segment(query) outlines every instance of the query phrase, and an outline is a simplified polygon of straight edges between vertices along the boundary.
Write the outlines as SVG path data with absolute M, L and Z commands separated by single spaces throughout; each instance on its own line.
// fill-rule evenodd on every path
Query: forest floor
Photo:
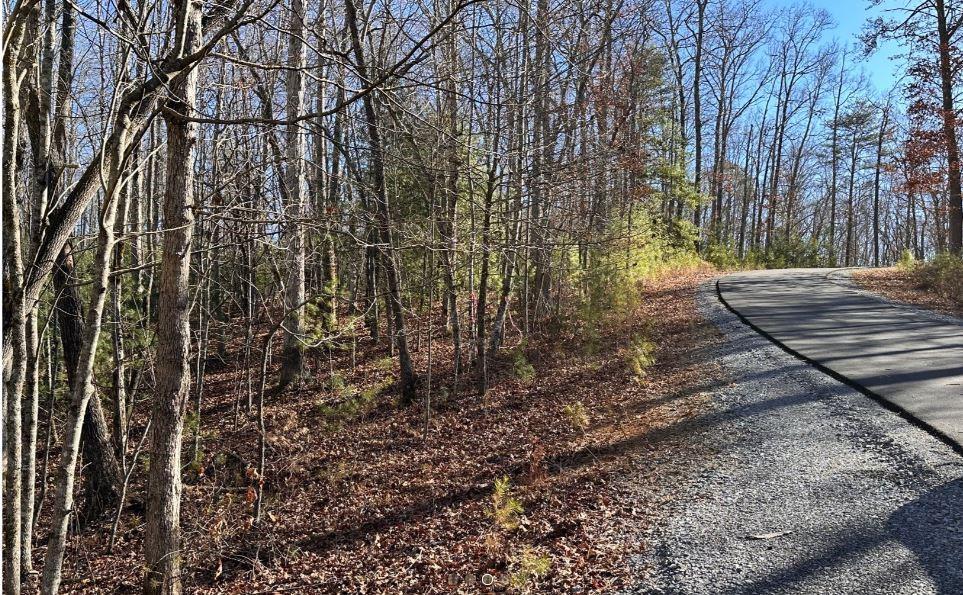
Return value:
M 195 430 L 200 427 L 200 447 L 187 469 L 182 508 L 186 592 L 476 592 L 489 580 L 493 590 L 609 591 L 629 588 L 640 578 L 628 562 L 647 547 L 647 533 L 667 511 L 675 490 L 707 448 L 686 438 L 687 421 L 705 414 L 710 405 L 709 393 L 723 380 L 722 371 L 708 358 L 721 335 L 697 310 L 696 295 L 700 283 L 716 274 L 709 270 L 674 271 L 643 285 L 637 307 L 590 324 L 573 316 L 523 345 L 508 345 L 491 364 L 491 387 L 485 399 L 476 396 L 467 377 L 458 391 L 451 388 L 453 353 L 438 312 L 429 343 L 426 320 L 413 320 L 411 335 L 416 369 L 427 370 L 430 350 L 433 370 L 432 409 L 426 440 L 424 402 L 399 406 L 393 381 L 395 368 L 386 346 L 367 339 L 308 356 L 311 379 L 298 389 L 266 397 L 267 475 L 258 478 L 258 419 L 247 407 L 247 366 L 233 345 L 224 364 L 209 364 L 200 423 L 192 419 L 185 430 L 184 461 L 192 460 Z M 75 592 L 136 592 L 142 575 L 143 479 L 133 484 L 113 552 L 107 552 L 106 530 L 86 530 L 71 538 L 63 589 Z M 264 511 L 261 523 L 253 523 L 255 496 L 263 487 Z
M 944 314 L 963 318 L 963 304 L 941 295 L 922 284 L 916 275 L 911 271 L 896 267 L 889 268 L 854 270 L 852 277 L 860 288 L 879 294 L 891 300 L 924 308 Z

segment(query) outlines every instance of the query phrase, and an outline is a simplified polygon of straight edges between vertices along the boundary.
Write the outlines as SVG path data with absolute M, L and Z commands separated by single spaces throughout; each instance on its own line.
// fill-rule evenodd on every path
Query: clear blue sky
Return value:
M 851 47 L 856 43 L 858 35 L 869 18 L 879 16 L 879 11 L 869 9 L 867 0 L 807 0 L 815 7 L 827 10 L 837 25 L 828 35 L 830 39 L 834 36 Z M 879 48 L 874 54 L 864 61 L 854 62 L 854 69 L 863 69 L 868 78 L 880 92 L 887 92 L 897 81 L 901 72 L 900 64 L 889 59 L 900 51 L 893 43 L 887 43 Z M 793 4 L 801 0 L 762 0 L 762 3 L 775 7 L 779 7 Z M 850 52 L 852 58 L 861 60 L 861 54 Z

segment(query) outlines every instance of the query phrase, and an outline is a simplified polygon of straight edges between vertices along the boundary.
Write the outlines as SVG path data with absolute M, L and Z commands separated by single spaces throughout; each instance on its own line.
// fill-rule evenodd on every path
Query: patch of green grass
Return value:
M 901 253 L 897 265 L 900 270 L 911 271 L 915 266 L 917 262 L 912 251 L 908 249 L 904 249 Z
M 189 410 L 185 412 L 184 421 L 184 431 L 185 435 L 193 435 L 197 432 L 199 425 L 199 418 L 195 410 Z
M 963 258 L 945 253 L 936 256 L 931 262 L 919 263 L 913 269 L 914 276 L 919 284 L 941 296 L 959 304 L 963 304 Z
M 345 391 L 347 390 L 349 386 L 344 376 L 337 372 L 334 372 L 329 379 L 329 390 L 334 393 L 344 396 Z
M 382 394 L 383 394 L 386 389 L 391 386 L 392 382 L 391 380 L 386 380 L 379 383 L 376 383 L 361 391 L 360 396 L 363 401 L 373 401 Z
M 360 391 L 356 386 L 347 383 L 341 375 L 336 373 L 331 378 L 330 386 L 331 390 L 340 400 L 333 403 L 321 402 L 316 405 L 316 410 L 326 421 L 329 425 L 328 430 L 335 430 L 340 427 L 341 422 L 352 420 L 371 411 L 375 405 L 377 399 L 391 384 L 390 380 L 383 381 L 372 385 Z

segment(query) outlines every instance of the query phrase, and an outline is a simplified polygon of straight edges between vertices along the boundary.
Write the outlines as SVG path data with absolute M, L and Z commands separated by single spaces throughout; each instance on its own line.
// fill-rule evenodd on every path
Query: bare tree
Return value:
M 379 119 L 372 92 L 362 98 L 370 153 L 372 181 L 375 203 L 378 238 L 380 242 L 381 260 L 386 273 L 388 288 L 388 298 L 394 329 L 393 341 L 398 350 L 403 398 L 411 402 L 415 397 L 417 379 L 409 353 L 405 320 L 395 252 L 391 235 L 392 225 L 384 172 L 384 155 L 379 124 Z M 347 0 L 345 4 L 345 15 L 350 35 L 356 70 L 363 83 L 367 83 L 372 80 L 369 74 L 358 23 L 357 11 L 353 0 Z
M 286 230 L 287 274 L 284 303 L 287 316 L 284 325 L 285 339 L 280 382 L 281 386 L 287 386 L 302 375 L 303 353 L 302 341 L 305 294 L 305 244 L 303 220 L 305 213 L 305 179 L 304 156 L 306 150 L 305 137 L 298 123 L 291 123 L 286 125 L 286 164 L 283 181 L 286 195 L 285 214 L 288 221 Z M 303 38 L 304 34 L 304 7 L 301 0 L 291 0 L 288 16 L 288 49 L 285 91 L 289 118 L 304 113 L 304 91 L 303 72 L 306 63 Z
M 192 68 L 173 79 L 166 118 L 167 141 L 166 186 L 164 192 L 164 244 L 158 304 L 157 343 L 157 392 L 151 414 L 150 439 L 150 461 L 145 539 L 145 554 L 147 569 L 144 580 L 144 592 L 149 594 L 174 595 L 182 592 L 181 579 L 180 503 L 181 491 L 181 450 L 184 415 L 190 388 L 190 316 L 189 287 L 190 259 L 194 228 L 194 160 L 198 124 L 182 119 L 194 110 L 199 74 L 199 68 Z M 203 42 L 202 10 L 200 4 L 187 0 L 180 0 L 176 5 L 174 26 L 176 43 L 173 50 L 177 56 L 186 56 L 198 51 Z

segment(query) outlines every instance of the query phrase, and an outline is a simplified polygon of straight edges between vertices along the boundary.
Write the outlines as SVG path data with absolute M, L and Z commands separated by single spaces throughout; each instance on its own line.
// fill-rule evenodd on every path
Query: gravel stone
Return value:
M 963 594 L 963 459 L 940 441 L 866 397 L 779 349 L 743 324 L 717 300 L 712 282 L 702 285 L 698 298 L 701 311 L 726 337 L 713 354 L 732 381 L 713 392 L 711 410 L 696 423 L 691 437 L 708 456 L 695 462 L 695 468 L 678 484 L 663 487 L 674 499 L 669 512 L 652 533 L 653 547 L 635 561 L 640 579 L 636 593 L 695 594 L 810 593 Z

